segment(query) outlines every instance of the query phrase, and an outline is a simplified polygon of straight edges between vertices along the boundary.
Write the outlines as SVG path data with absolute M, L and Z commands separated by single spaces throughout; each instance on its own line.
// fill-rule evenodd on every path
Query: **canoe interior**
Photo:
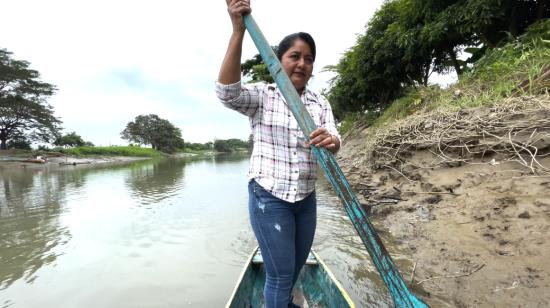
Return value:
M 348 295 L 315 252 L 312 252 L 301 272 L 295 287 L 295 293 L 299 294 L 295 300 L 296 304 L 304 300 L 308 304 L 303 304 L 303 307 L 355 307 Z M 249 259 L 232 296 L 226 307 L 236 307 L 240 308 L 247 307 L 264 307 L 263 289 L 265 282 L 265 271 L 261 255 L 257 249 Z

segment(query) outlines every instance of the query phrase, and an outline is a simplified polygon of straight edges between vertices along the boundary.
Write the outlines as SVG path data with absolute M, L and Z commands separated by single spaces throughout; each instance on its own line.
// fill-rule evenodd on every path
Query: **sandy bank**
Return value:
M 548 112 L 537 115 L 525 115 L 520 120 L 532 126 L 524 131 L 528 135 L 514 140 L 515 144 L 525 144 L 527 137 L 540 134 L 538 141 L 531 144 L 537 147 L 537 160 L 529 160 L 528 152 L 506 154 L 501 143 L 491 153 L 483 152 L 487 156 L 461 153 L 460 159 L 450 159 L 450 154 L 435 147 L 410 148 L 406 153 L 393 152 L 398 159 L 380 164 L 365 161 L 366 141 L 371 136 L 367 128 L 345 139 L 339 158 L 343 169 L 360 199 L 370 211 L 373 222 L 378 229 L 389 231 L 393 240 L 397 240 L 399 252 L 409 256 L 409 266 L 401 267 L 401 272 L 414 291 L 433 307 L 550 307 L 550 237 L 550 173 L 544 170 L 550 170 L 550 130 L 546 125 L 534 126 L 541 119 L 548 117 Z M 537 173 L 528 168 L 540 163 Z M 512 132 L 510 140 L 515 136 L 513 129 L 504 128 Z M 376 160 L 377 155 L 368 155 L 369 159 Z M 475 111 L 471 116 L 479 116 L 480 112 Z M 508 122 L 509 126 L 520 122 Z M 475 140 L 471 144 L 482 145 Z M 489 137 L 482 142 L 491 142 Z

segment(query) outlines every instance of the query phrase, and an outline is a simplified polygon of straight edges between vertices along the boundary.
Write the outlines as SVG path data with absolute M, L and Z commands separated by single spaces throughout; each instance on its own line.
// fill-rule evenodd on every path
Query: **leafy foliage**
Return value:
M 13 59 L 12 53 L 4 49 L 0 49 L 0 149 L 6 149 L 7 141 L 25 136 L 26 140 L 31 141 L 40 141 L 48 143 L 58 136 L 61 122 L 59 119 L 54 116 L 53 108 L 46 100 L 49 96 L 53 95 L 56 89 L 54 85 L 40 81 L 40 74 L 36 71 L 29 68 L 29 62 Z
M 83 138 L 75 133 L 77 132 L 71 132 L 73 133 L 66 134 L 62 136 L 57 138 L 54 143 L 54 145 L 59 146 L 73 147 L 80 146 L 84 146 L 86 142 L 82 139 Z
M 213 146 L 213 143 L 211 142 L 203 143 L 205 144 L 199 143 L 191 143 L 185 142 L 184 147 L 185 150 L 188 151 L 207 151 L 212 150 Z
M 7 143 L 7 148 L 10 149 L 31 150 L 31 143 L 25 136 L 21 135 L 17 136 L 13 136 Z
M 528 26 L 539 20 L 550 17 L 550 7 L 546 0 L 391 0 L 386 2 L 368 23 L 366 32 L 358 37 L 356 45 L 346 52 L 337 65 L 327 68 L 339 74 L 333 81 L 327 95 L 333 106 L 333 110 L 337 119 L 343 119 L 348 112 L 367 112 L 371 114 L 380 114 L 395 100 L 421 85 L 426 86 L 431 73 L 448 73 L 454 70 L 460 77 L 465 72 L 476 67 L 476 63 L 485 53 L 500 46 L 524 33 Z M 471 55 L 468 59 L 462 60 L 458 57 L 461 51 Z
M 81 156 L 94 155 L 117 156 L 147 157 L 160 157 L 161 153 L 156 150 L 148 148 L 144 148 L 137 146 L 115 146 L 103 147 L 83 146 L 81 147 L 77 147 L 65 149 L 60 149 L 59 151 L 66 154 L 70 155 Z
M 133 122 L 129 122 L 126 127 L 121 133 L 121 137 L 126 140 L 140 144 L 146 145 L 150 144 L 153 149 L 168 153 L 172 153 L 184 147 L 184 141 L 181 136 L 181 131 L 167 120 L 161 118 L 154 114 L 147 115 L 138 115 Z
M 475 66 L 468 72 L 464 74 L 463 78 L 456 84 L 451 87 L 450 91 L 443 92 L 438 101 L 439 105 L 451 105 L 459 108 L 491 105 L 503 98 L 508 97 L 518 91 L 533 95 L 547 90 L 549 86 L 535 84 L 536 78 L 542 74 L 544 70 L 549 68 L 550 50 L 550 19 L 535 23 L 529 27 L 525 33 L 503 46 L 488 50 L 486 54 L 476 62 Z M 525 82 L 525 88 L 521 89 L 517 87 Z M 436 108 L 438 104 L 434 104 L 429 108 Z
M 427 111 L 443 109 L 450 110 L 491 105 L 502 102 L 504 98 L 509 97 L 516 91 L 525 91 L 529 94 L 535 94 L 546 91 L 548 86 L 536 84 L 537 77 L 542 75 L 545 70 L 549 68 L 548 61 L 550 57 L 550 20 L 544 20 L 531 25 L 524 34 L 503 46 L 488 50 L 486 54 L 476 62 L 475 66 L 464 74 L 459 82 L 444 90 L 436 86 L 420 87 L 410 90 L 402 97 L 396 100 L 385 110 L 381 116 L 371 123 L 376 127 L 381 127 L 396 120 L 402 119 L 420 110 Z M 518 89 L 518 85 L 526 82 L 525 90 Z
M 229 139 L 225 140 L 217 139 L 214 142 L 214 149 L 218 152 L 232 152 L 238 150 L 246 149 L 247 151 L 250 147 L 250 140 L 248 141 L 244 141 L 239 139 L 233 138 L 234 139 Z
M 241 71 L 245 77 L 251 77 L 250 83 L 256 82 L 260 82 L 273 83 L 274 81 L 266 65 L 263 61 L 260 54 L 256 54 L 255 56 L 241 64 Z M 276 46 L 272 46 L 272 50 L 276 51 L 278 47 Z

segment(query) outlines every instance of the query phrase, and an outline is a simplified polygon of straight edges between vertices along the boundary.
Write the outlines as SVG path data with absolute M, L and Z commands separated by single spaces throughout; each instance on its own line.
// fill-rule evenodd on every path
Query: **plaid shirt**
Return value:
M 229 85 L 224 85 L 216 82 L 216 94 L 224 105 L 249 117 L 254 144 L 248 175 L 249 179 L 255 179 L 257 183 L 276 197 L 291 203 L 304 199 L 315 189 L 317 162 L 310 148 L 304 145 L 306 140 L 296 120 L 287 106 L 281 93 L 275 84 L 268 84 L 260 83 L 243 85 L 239 82 Z M 340 139 L 330 105 L 323 97 L 307 89 L 301 95 L 302 101 L 318 127 L 325 127 L 329 133 Z

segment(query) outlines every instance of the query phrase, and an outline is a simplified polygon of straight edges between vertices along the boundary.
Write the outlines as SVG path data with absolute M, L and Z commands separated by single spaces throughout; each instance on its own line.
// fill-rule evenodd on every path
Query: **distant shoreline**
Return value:
M 70 155 L 65 155 L 61 153 L 45 153 L 41 156 L 47 160 L 43 163 L 35 162 L 36 158 L 31 152 L 24 152 L 16 150 L 0 150 L 0 171 L 5 170 L 15 170 L 19 168 L 34 169 L 71 166 L 92 165 L 110 163 L 120 163 L 144 160 L 154 159 L 159 157 L 150 157 L 111 155 L 86 155 L 82 156 Z M 199 156 L 211 156 L 225 153 L 220 152 L 206 151 L 208 152 L 194 153 L 183 152 L 165 155 L 166 158 L 187 158 Z
M 86 165 L 94 165 L 99 164 L 121 162 L 128 162 L 151 159 L 151 157 L 140 157 L 118 156 L 86 156 L 82 157 L 70 156 L 46 157 L 46 163 L 29 162 L 23 160 L 28 157 L 1 155 L 5 158 L 0 160 L 0 171 L 8 169 L 12 170 L 20 168 L 29 168 L 36 169 L 49 168 L 54 166 L 57 167 Z

